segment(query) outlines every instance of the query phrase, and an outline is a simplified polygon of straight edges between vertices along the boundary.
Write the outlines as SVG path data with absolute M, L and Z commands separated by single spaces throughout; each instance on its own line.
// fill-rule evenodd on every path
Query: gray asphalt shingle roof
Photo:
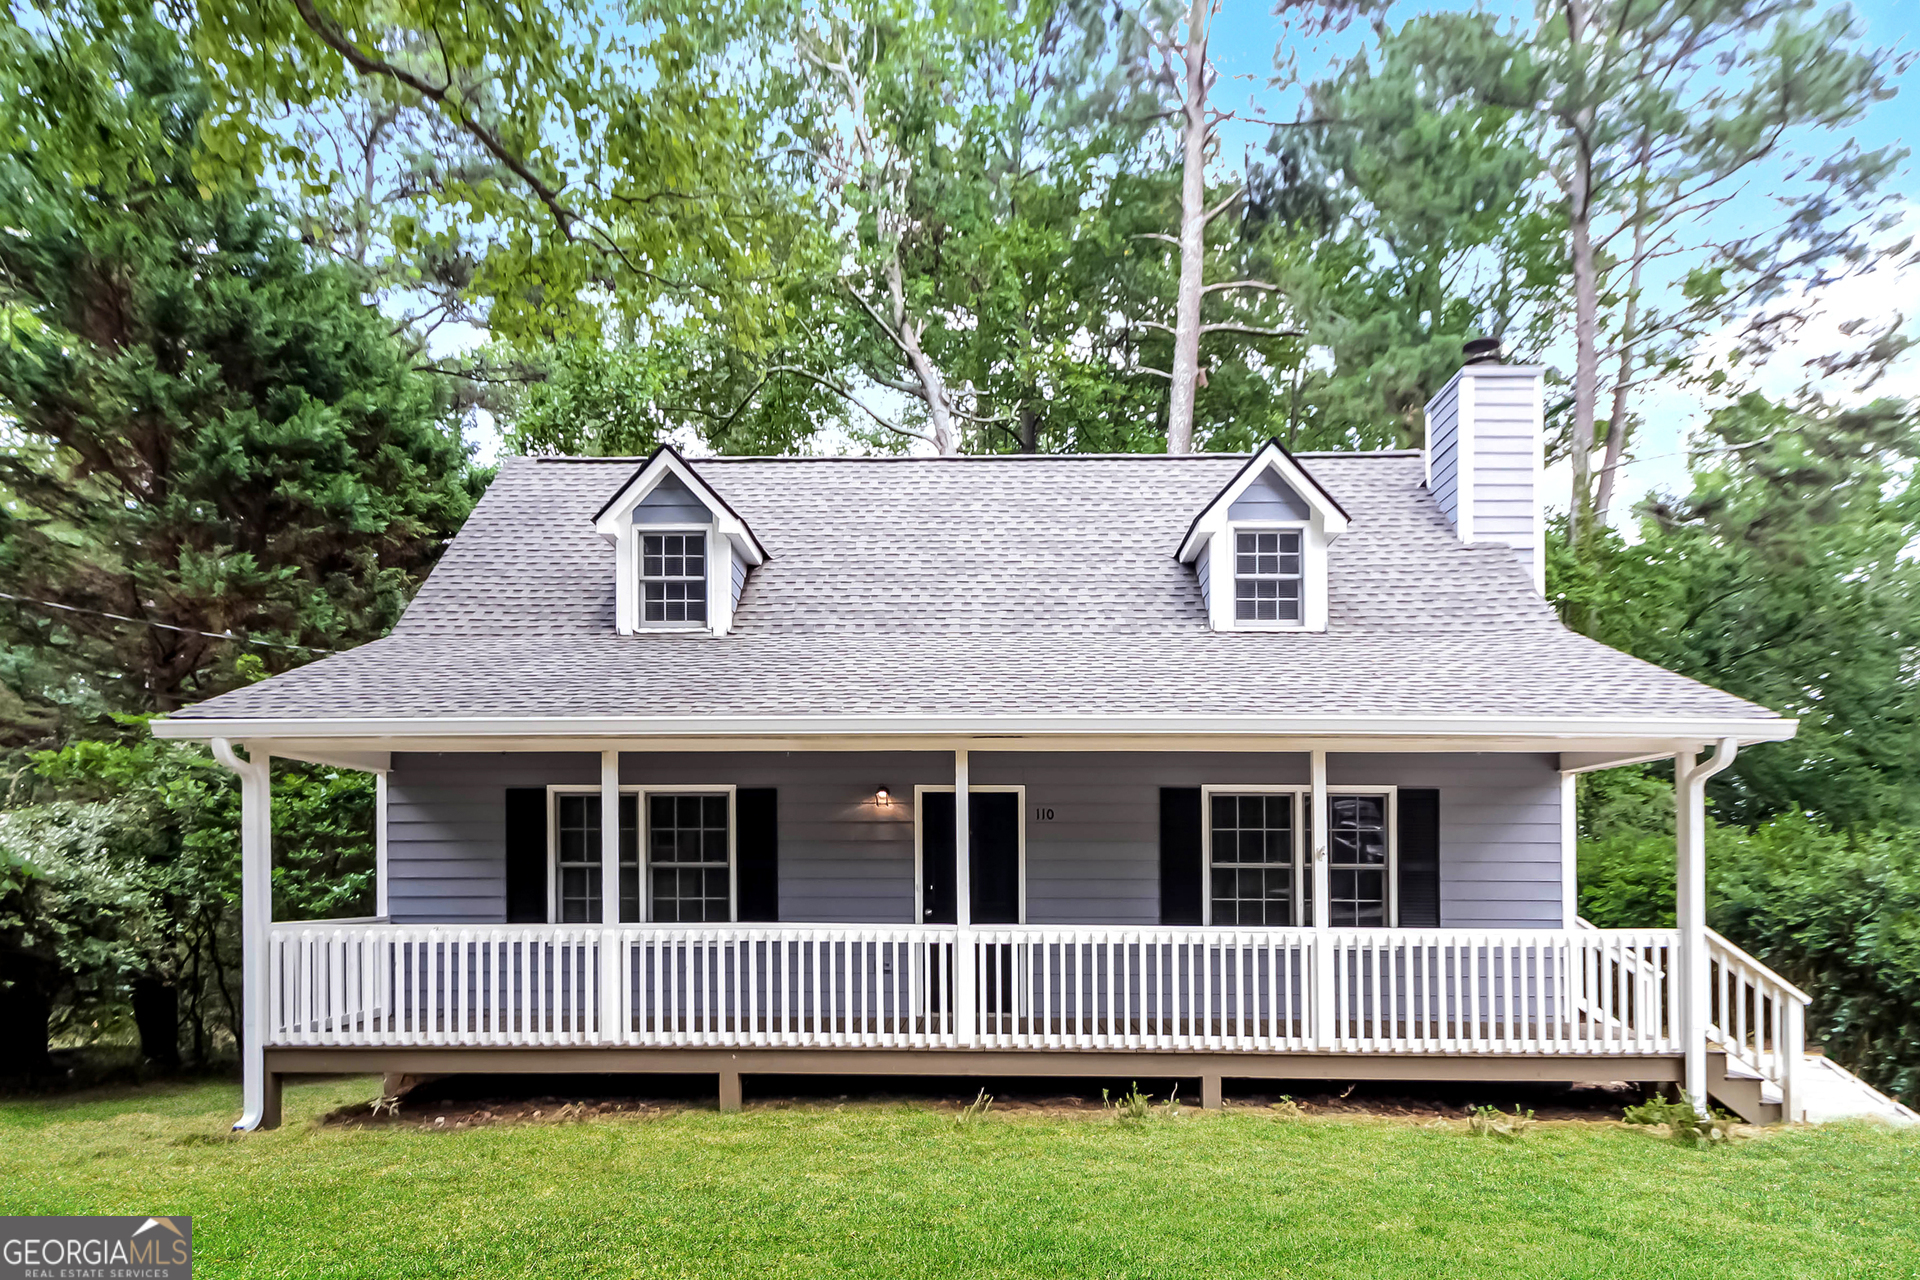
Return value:
M 1462 546 L 1425 490 L 1418 454 L 1305 455 L 1302 462 L 1353 517 L 1329 555 L 1330 624 L 1325 633 L 1212 633 L 1193 571 L 1173 558 L 1187 525 L 1244 464 L 1244 456 L 900 459 L 706 459 L 690 463 L 752 527 L 772 558 L 750 575 L 729 636 L 619 636 L 614 629 L 613 549 L 595 533 L 590 518 L 636 469 L 635 460 L 510 459 L 391 637 L 184 710 L 179 717 L 284 718 L 853 714 L 1614 715 L 1770 717 L 1765 710 L 1564 630 L 1506 546 Z

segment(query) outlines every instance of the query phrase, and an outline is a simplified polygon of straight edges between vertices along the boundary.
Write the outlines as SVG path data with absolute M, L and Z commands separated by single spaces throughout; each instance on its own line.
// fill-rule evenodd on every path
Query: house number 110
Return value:
M 1055 810 L 1050 807 L 1035 806 L 1033 810 L 1033 819 L 1038 822 L 1049 822 L 1055 820 Z

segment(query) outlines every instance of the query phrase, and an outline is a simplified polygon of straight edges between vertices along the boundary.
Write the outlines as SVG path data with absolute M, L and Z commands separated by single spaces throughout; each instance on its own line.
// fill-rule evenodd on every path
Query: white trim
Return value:
M 968 781 L 968 793 L 1012 793 L 1018 796 L 1019 823 L 1017 829 L 1018 897 L 1017 924 L 1027 924 L 1027 854 L 1025 833 L 1026 821 L 1026 784 L 978 784 Z M 920 798 L 926 793 L 955 793 L 957 787 L 952 784 L 916 784 L 914 788 L 914 853 L 913 857 L 914 895 L 913 922 L 918 925 L 925 925 L 923 851 L 923 806 Z M 958 848 L 956 844 L 956 877 L 961 864 Z M 963 887 L 956 881 L 956 897 L 960 895 Z
M 1325 631 L 1327 619 L 1326 567 L 1327 541 L 1310 521 L 1257 521 L 1231 521 L 1215 537 L 1208 564 L 1214 575 L 1211 599 L 1217 603 L 1210 612 L 1215 630 L 1274 632 Z M 1248 621 L 1238 619 L 1236 606 L 1237 548 L 1235 537 L 1239 532 L 1299 532 L 1300 536 L 1300 618 L 1296 621 Z
M 1545 526 L 1545 466 L 1544 377 L 1534 377 L 1533 382 L 1533 419 L 1535 426 L 1533 445 L 1533 512 L 1531 558 L 1532 579 L 1537 593 L 1545 594 L 1546 547 Z
M 1211 872 L 1213 868 L 1211 816 L 1211 800 L 1214 795 L 1266 795 L 1291 794 L 1297 797 L 1294 810 L 1294 902 L 1296 921 L 1290 928 L 1304 928 L 1304 911 L 1312 886 L 1305 882 L 1311 873 L 1311 852 L 1305 840 L 1310 823 L 1304 820 L 1314 789 L 1308 784 L 1202 784 L 1202 844 L 1201 893 L 1203 925 L 1211 927 Z M 1399 928 L 1397 798 L 1399 784 L 1329 784 L 1324 787 L 1327 797 L 1339 795 L 1386 796 L 1387 802 L 1385 819 L 1388 849 L 1386 892 L 1387 928 Z M 1319 899 L 1313 899 L 1315 922 L 1319 921 L 1325 908 Z M 1330 851 L 1330 841 L 1321 841 L 1320 846 Z M 1333 928 L 1360 928 L 1344 925 Z
M 1260 475 L 1271 469 L 1309 507 L 1311 523 L 1325 531 L 1330 540 L 1345 532 L 1349 518 L 1328 500 L 1320 485 L 1272 440 L 1255 452 L 1241 471 L 1198 515 L 1176 554 L 1176 559 L 1190 564 L 1197 556 L 1201 544 L 1226 526 L 1230 519 L 1229 510 Z
M 628 544 L 627 560 L 631 574 L 631 616 L 624 624 L 632 634 L 725 634 L 731 619 L 730 562 L 727 573 L 719 576 L 726 579 L 726 606 L 716 611 L 714 559 L 716 536 L 712 525 L 676 523 L 664 523 L 636 529 Z M 640 541 L 643 537 L 658 534 L 694 534 L 703 534 L 706 621 L 701 622 L 647 623 L 644 618 L 644 558 Z
M 1330 742 L 1403 737 L 1713 740 L 1735 736 L 1744 744 L 1791 739 L 1799 722 L 1785 718 L 1617 716 L 1259 715 L 1132 713 L 954 714 L 862 714 L 595 716 L 411 716 L 319 719 L 176 717 L 149 722 L 155 737 L 171 740 L 256 737 L 307 740 L 338 738 L 627 738 L 652 736 L 697 739 L 831 735 L 938 737 L 949 745 L 956 736 L 1077 735 L 1214 738 L 1244 735 L 1324 739 Z M 1306 750 L 1297 742 L 1280 749 Z
M 726 635 L 732 622 L 731 555 L 716 555 L 718 548 L 727 547 L 750 568 L 763 563 L 765 558 L 751 530 L 720 501 L 713 488 L 670 449 L 663 448 L 625 485 L 614 502 L 595 518 L 595 530 L 615 547 L 616 595 L 616 630 L 622 635 L 662 633 Z M 707 622 L 698 626 L 642 626 L 636 527 L 632 518 L 634 510 L 670 475 L 677 477 L 712 516 L 706 524 L 666 523 L 642 526 L 640 532 L 705 532 L 707 540 Z
M 728 799 L 729 923 L 737 922 L 737 784 L 649 784 L 620 784 L 619 794 L 638 796 L 636 811 L 636 841 L 638 908 L 643 920 L 618 924 L 640 923 L 670 927 L 683 922 L 653 922 L 646 834 L 646 798 L 653 794 L 694 795 L 726 795 Z M 548 784 L 547 791 L 546 841 L 547 851 L 547 924 L 557 924 L 560 903 L 557 855 L 557 797 L 561 795 L 602 795 L 600 786 L 593 784 Z M 607 839 L 603 813 L 602 841 Z M 603 901 L 606 892 L 603 867 Z
M 1577 876 L 1577 773 L 1573 771 L 1562 771 L 1560 800 L 1562 929 L 1575 929 L 1578 915 Z
M 1469 372 L 1478 366 L 1465 366 L 1457 376 L 1459 384 L 1456 398 L 1455 463 L 1455 523 L 1459 540 L 1469 545 L 1475 541 L 1474 516 L 1474 490 L 1477 474 L 1473 427 L 1475 375 Z
M 376 870 L 376 916 L 383 920 L 389 917 L 389 847 L 388 824 L 389 803 L 388 774 L 383 771 L 375 774 L 376 796 L 375 835 Z

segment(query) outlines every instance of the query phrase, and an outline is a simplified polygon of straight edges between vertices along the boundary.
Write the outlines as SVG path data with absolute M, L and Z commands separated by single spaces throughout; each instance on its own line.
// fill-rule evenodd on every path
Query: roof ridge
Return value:
M 1253 457 L 1253 453 L 1208 452 L 1192 454 L 1110 453 L 943 455 L 715 455 L 684 457 L 690 465 L 709 463 L 764 462 L 795 463 L 926 463 L 993 462 L 1034 463 L 1045 461 L 1145 461 L 1162 462 L 1243 461 Z M 598 456 L 570 455 L 510 455 L 512 460 L 551 464 L 600 464 L 632 466 L 645 463 L 651 455 L 620 455 Z M 1299 451 L 1291 455 L 1296 458 L 1331 459 L 1368 459 L 1422 457 L 1424 451 L 1413 449 Z

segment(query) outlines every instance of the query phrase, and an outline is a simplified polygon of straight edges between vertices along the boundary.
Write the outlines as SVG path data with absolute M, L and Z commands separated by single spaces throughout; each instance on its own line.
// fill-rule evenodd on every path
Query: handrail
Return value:
M 1813 997 L 1708 926 L 1705 933 L 1709 943 L 1732 955 L 1749 968 L 1803 1005 L 1809 1005 Z

